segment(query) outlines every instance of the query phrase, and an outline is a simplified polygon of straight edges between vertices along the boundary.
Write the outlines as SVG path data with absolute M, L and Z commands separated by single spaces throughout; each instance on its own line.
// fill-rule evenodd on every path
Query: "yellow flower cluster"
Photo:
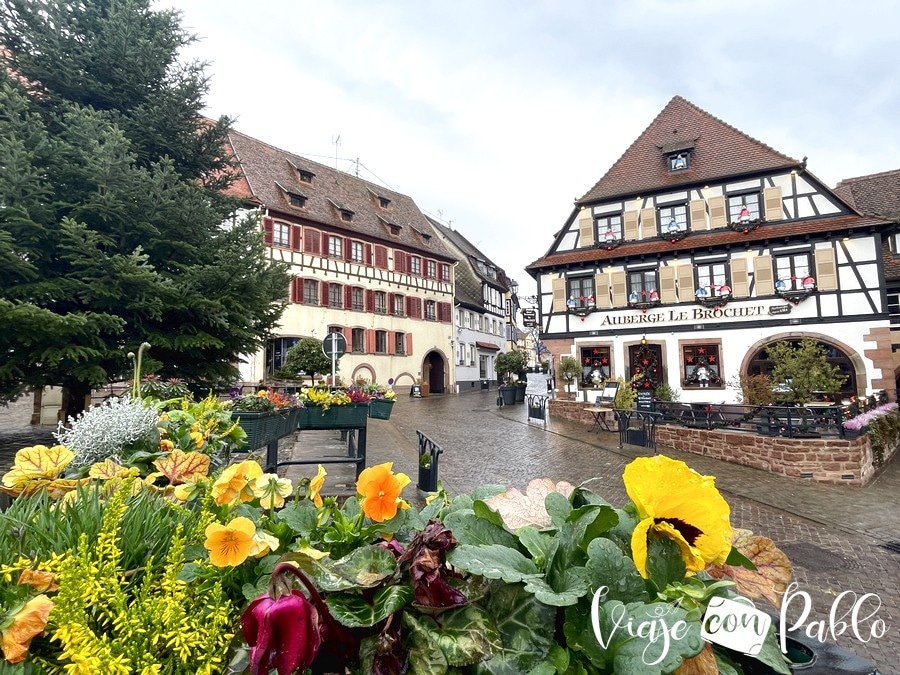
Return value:
M 125 592 L 132 581 L 120 567 L 121 552 L 116 543 L 130 487 L 125 483 L 110 499 L 96 544 L 91 546 L 84 535 L 75 551 L 62 557 L 59 567 L 59 592 L 51 616 L 51 640 L 61 644 L 59 658 L 52 663 L 36 657 L 35 662 L 50 673 L 152 673 L 175 672 L 210 673 L 222 671 L 229 644 L 232 638 L 233 608 L 218 582 L 201 594 L 177 578 L 184 565 L 185 538 L 179 525 L 166 558 L 158 564 L 148 561 L 140 582 Z

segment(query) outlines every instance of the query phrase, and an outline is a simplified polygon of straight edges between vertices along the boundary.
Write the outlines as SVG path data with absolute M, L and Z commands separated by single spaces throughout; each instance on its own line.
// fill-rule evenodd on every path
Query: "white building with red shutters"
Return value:
M 241 368 L 244 381 L 253 383 L 268 380 L 282 364 L 288 349 L 302 337 L 324 338 L 330 331 L 344 333 L 348 352 L 341 358 L 339 372 L 344 384 L 362 378 L 385 385 L 390 379 L 402 388 L 421 381 L 425 392 L 455 391 L 453 343 L 454 258 L 411 198 L 233 131 L 228 140 L 241 171 L 229 194 L 240 197 L 248 208 L 259 209 L 271 260 L 287 262 L 292 276 L 287 305 L 278 328 L 264 352 L 249 356 Z

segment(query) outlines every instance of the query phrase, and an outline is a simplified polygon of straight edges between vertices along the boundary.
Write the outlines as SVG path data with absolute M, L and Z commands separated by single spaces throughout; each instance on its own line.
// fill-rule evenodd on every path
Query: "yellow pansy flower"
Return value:
M 215 503 L 220 506 L 237 502 L 249 502 L 255 497 L 252 486 L 255 479 L 264 473 L 258 463 L 252 460 L 247 460 L 236 464 L 229 465 L 215 481 L 212 488 L 212 493 Z
M 310 480 L 308 498 L 312 500 L 317 508 L 323 506 L 323 500 L 320 494 L 321 489 L 324 485 L 324 481 L 327 474 L 323 466 L 319 463 L 318 468 L 317 475 Z
M 293 492 L 293 488 L 291 480 L 286 478 L 281 478 L 276 474 L 264 474 L 255 478 L 252 485 L 253 493 L 260 501 L 260 506 L 267 509 L 272 507 L 277 508 L 284 506 L 285 498 L 290 496 Z
M 204 545 L 208 550 L 211 564 L 218 567 L 235 566 L 239 565 L 247 559 L 253 547 L 256 530 L 254 523 L 248 518 L 242 516 L 235 518 L 226 525 L 215 522 L 208 525 L 205 531 L 206 537 Z
M 732 528 L 730 522 L 730 508 L 715 486 L 715 477 L 704 476 L 690 469 L 684 462 L 658 455 L 653 457 L 637 458 L 625 467 L 623 478 L 626 491 L 638 511 L 639 521 L 632 535 L 631 545 L 634 562 L 641 575 L 647 579 L 648 537 L 652 535 L 669 538 L 678 544 L 689 575 L 701 571 L 712 563 L 723 564 L 732 547 Z

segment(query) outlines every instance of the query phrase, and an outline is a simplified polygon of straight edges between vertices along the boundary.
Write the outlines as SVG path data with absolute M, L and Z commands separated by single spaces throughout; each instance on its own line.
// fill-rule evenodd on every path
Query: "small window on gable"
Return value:
M 315 174 L 309 171 L 302 169 L 298 169 L 299 178 L 301 182 L 308 183 L 312 183 Z
M 392 200 L 382 196 L 378 196 L 378 200 L 380 208 L 387 208 Z
M 303 208 L 306 205 L 307 197 L 297 193 L 289 192 L 288 196 L 291 206 Z
M 682 151 L 668 155 L 667 159 L 669 172 L 674 172 L 688 169 L 690 166 L 691 155 L 689 151 Z

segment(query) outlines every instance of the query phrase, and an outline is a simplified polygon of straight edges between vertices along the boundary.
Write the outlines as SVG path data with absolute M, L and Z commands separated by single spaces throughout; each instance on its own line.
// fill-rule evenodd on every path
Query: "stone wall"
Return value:
M 846 440 L 835 437 L 809 438 L 802 439 L 760 435 L 752 432 L 694 429 L 673 425 L 660 425 L 657 429 L 657 449 L 669 447 L 796 478 L 806 478 L 823 483 L 862 486 L 870 482 L 876 473 L 871 445 L 866 435 L 853 440 Z M 885 464 L 898 449 L 894 446 L 885 452 Z
M 811 438 L 791 438 L 761 435 L 750 431 L 694 429 L 676 425 L 665 424 L 657 427 L 657 450 L 662 452 L 670 448 L 747 466 L 791 477 L 810 479 L 821 483 L 861 486 L 868 484 L 877 473 L 870 441 L 867 434 L 851 441 L 833 437 Z M 549 413 L 551 417 L 563 418 L 591 426 L 594 420 L 583 401 L 549 400 Z M 900 448 L 899 444 L 886 449 L 884 460 L 885 465 Z

